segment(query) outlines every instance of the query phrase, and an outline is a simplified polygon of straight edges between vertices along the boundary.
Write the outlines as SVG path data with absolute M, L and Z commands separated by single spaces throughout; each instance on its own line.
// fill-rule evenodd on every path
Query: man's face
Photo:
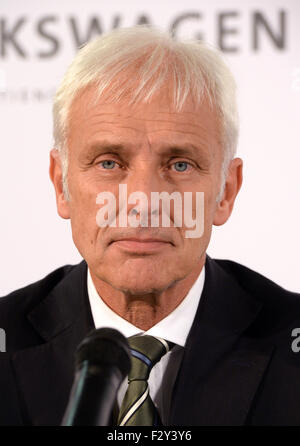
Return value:
M 201 106 L 196 108 L 191 99 L 187 101 L 182 110 L 177 113 L 170 105 L 167 91 L 155 97 L 149 104 L 128 105 L 125 100 L 117 104 L 106 102 L 94 103 L 95 92 L 93 88 L 88 88 L 76 98 L 71 109 L 68 136 L 68 157 L 69 161 L 68 182 L 70 201 L 58 200 L 59 215 L 71 219 L 73 239 L 79 251 L 88 264 L 93 275 L 121 291 L 142 294 L 154 291 L 162 291 L 202 267 L 210 238 L 212 225 L 218 211 L 217 197 L 220 190 L 223 154 L 215 111 L 204 100 Z M 98 227 L 96 216 L 100 206 L 95 202 L 98 194 L 105 191 L 112 192 L 116 198 L 118 216 L 119 183 L 127 185 L 127 194 L 138 191 L 146 194 L 150 204 L 152 192 L 181 192 L 192 192 L 195 204 L 196 192 L 204 192 L 204 232 L 200 238 L 186 238 L 186 227 L 161 227 L 145 227 Z M 128 205 L 128 211 L 135 205 Z

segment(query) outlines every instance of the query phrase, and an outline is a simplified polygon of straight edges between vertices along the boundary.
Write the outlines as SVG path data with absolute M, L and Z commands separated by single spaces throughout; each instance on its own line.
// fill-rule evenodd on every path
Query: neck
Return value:
M 203 258 L 192 271 L 192 272 L 182 279 L 171 283 L 167 288 L 158 292 L 145 294 L 131 293 L 130 290 L 123 291 L 115 289 L 112 285 L 100 279 L 90 271 L 92 279 L 98 294 L 105 303 L 118 315 L 143 331 L 146 331 L 170 314 L 184 299 L 197 279 L 205 263 L 205 256 Z

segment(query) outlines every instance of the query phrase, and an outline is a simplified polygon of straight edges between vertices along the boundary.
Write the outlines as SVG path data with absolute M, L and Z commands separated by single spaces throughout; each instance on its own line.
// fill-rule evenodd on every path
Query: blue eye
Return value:
M 100 163 L 103 167 L 105 169 L 113 169 L 111 168 L 115 167 L 116 162 L 112 160 L 105 160 Z
M 179 161 L 181 162 L 175 162 L 174 164 L 175 170 L 179 171 L 180 172 L 186 171 L 188 166 L 188 163 L 186 162 Z

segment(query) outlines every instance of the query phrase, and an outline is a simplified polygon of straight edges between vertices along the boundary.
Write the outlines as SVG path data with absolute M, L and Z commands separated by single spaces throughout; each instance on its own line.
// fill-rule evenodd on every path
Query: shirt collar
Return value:
M 145 332 L 140 329 L 121 317 L 110 308 L 101 298 L 97 292 L 93 282 L 88 267 L 87 280 L 88 294 L 94 323 L 96 328 L 109 327 L 117 329 L 127 338 L 137 334 L 148 334 L 154 336 L 159 337 L 178 345 L 184 347 L 188 335 L 193 322 L 203 289 L 205 277 L 205 265 L 186 296 L 180 304 L 167 316 Z

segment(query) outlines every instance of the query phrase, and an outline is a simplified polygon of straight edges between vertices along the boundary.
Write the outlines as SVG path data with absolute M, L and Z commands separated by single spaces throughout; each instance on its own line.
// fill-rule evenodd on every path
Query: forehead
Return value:
M 148 141 L 153 144 L 180 142 L 184 142 L 210 146 L 214 143 L 219 143 L 219 120 L 215 109 L 204 96 L 199 105 L 189 96 L 180 110 L 176 110 L 172 103 L 168 89 L 163 89 L 154 95 L 150 102 L 146 103 L 141 102 L 130 105 L 129 100 L 123 99 L 118 102 L 111 101 L 108 96 L 97 101 L 96 87 L 89 87 L 82 91 L 74 100 L 70 110 L 68 132 L 69 139 L 75 140 L 82 145 L 87 145 L 102 137 L 117 143 L 122 142 L 143 140 L 146 136 Z

